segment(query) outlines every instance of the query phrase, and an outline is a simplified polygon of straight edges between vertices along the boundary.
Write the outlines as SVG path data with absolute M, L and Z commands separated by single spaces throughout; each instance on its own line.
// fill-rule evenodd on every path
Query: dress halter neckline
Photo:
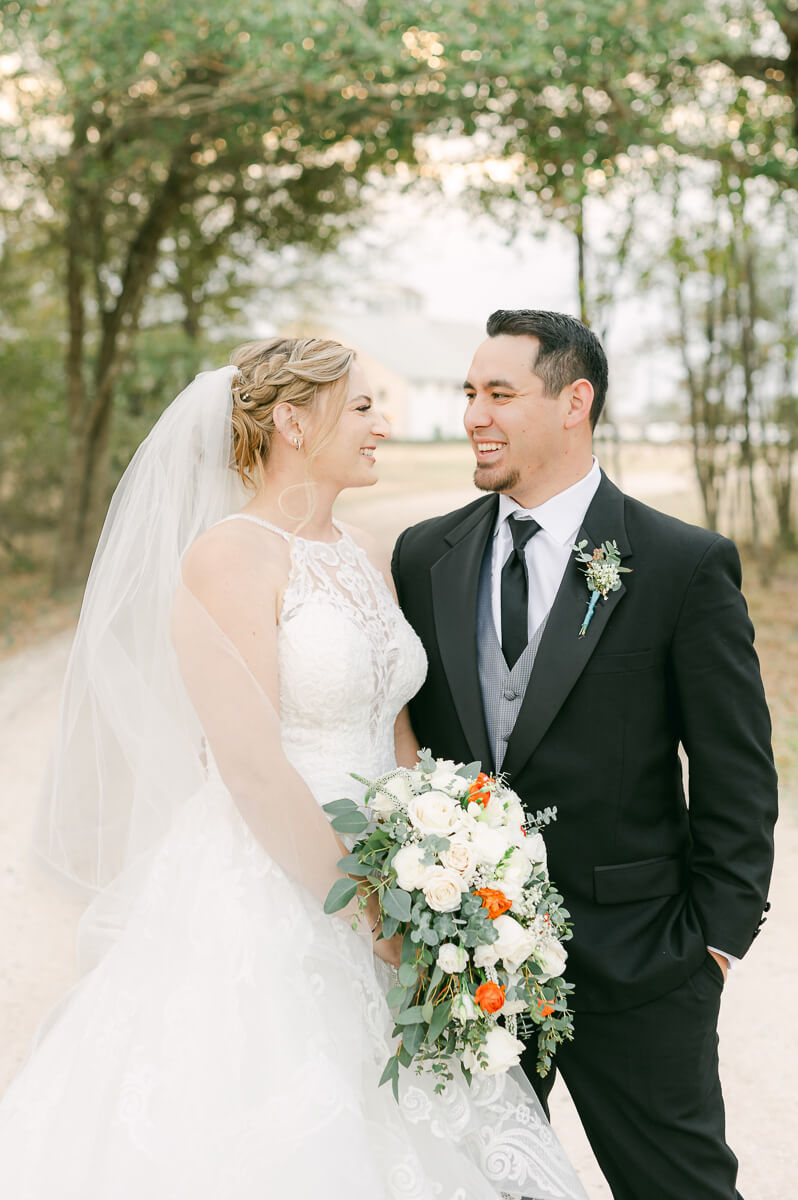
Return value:
M 307 538 L 299 534 L 293 534 L 286 530 L 263 519 L 247 513 L 239 512 L 230 515 L 222 520 L 227 521 L 237 519 L 249 521 L 265 528 L 283 537 L 286 541 L 299 540 L 313 545 L 334 546 L 338 545 L 345 537 L 345 532 L 337 521 L 333 518 L 331 522 L 340 535 L 335 542 L 328 542 Z

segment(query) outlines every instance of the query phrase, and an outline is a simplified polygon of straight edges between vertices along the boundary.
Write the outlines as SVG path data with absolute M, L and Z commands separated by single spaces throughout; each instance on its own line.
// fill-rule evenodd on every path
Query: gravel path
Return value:
M 40 1019 L 73 979 L 74 932 L 81 906 L 28 857 L 30 830 L 70 641 L 69 635 L 61 635 L 0 664 L 0 988 L 0 1093 L 10 1080 Z M 771 897 L 774 906 L 765 930 L 727 985 L 721 1016 L 721 1060 L 730 1142 L 741 1161 L 739 1187 L 746 1200 L 786 1200 L 798 1190 L 798 1143 L 794 1131 L 795 1092 L 798 1085 L 798 1030 L 794 1018 L 798 973 L 795 932 L 798 927 L 798 825 L 787 804 L 779 829 L 777 867 Z M 599 1174 L 565 1090 L 558 1084 L 553 1097 L 553 1121 L 583 1180 L 591 1200 L 607 1200 L 610 1194 Z

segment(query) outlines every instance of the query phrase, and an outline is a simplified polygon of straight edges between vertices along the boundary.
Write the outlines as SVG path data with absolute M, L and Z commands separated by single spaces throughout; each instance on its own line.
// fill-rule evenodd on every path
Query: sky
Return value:
M 497 308 L 544 308 L 578 315 L 576 240 L 560 226 L 550 221 L 544 237 L 525 233 L 512 240 L 494 217 L 468 212 L 453 195 L 383 195 L 376 204 L 372 221 L 357 237 L 347 257 L 361 295 L 367 296 L 372 284 L 413 288 L 423 296 L 424 309 L 431 318 L 459 321 L 483 328 L 488 315 Z M 663 297 L 635 291 L 627 286 L 627 293 L 615 311 L 605 346 L 610 362 L 610 399 L 617 417 L 633 417 L 665 407 L 678 391 L 679 367 L 671 352 L 661 346 L 659 330 Z M 598 213 L 597 226 L 613 216 L 607 211 Z

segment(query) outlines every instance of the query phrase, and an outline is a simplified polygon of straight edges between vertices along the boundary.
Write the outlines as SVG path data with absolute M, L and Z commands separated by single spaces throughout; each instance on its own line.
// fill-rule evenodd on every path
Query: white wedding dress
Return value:
M 0 1195 L 11 1200 L 464 1200 L 494 1200 L 503 1193 L 561 1200 L 585 1196 L 525 1081 L 508 1075 L 478 1080 L 470 1090 L 458 1075 L 443 1096 L 435 1096 L 428 1078 L 404 1073 L 400 1105 L 378 1080 L 391 1050 L 392 1021 L 384 997 L 388 969 L 373 959 L 370 942 L 339 917 L 325 917 L 317 900 L 283 871 L 251 833 L 209 756 L 207 780 L 179 810 L 168 833 L 124 881 L 128 905 L 121 923 L 114 915 L 115 887 L 102 891 L 86 917 L 95 932 L 118 925 L 92 968 L 49 1016 L 35 1047 L 0 1105 Z M 321 803 L 358 791 L 349 771 L 375 778 L 394 766 L 393 721 L 425 676 L 424 650 L 361 548 L 344 532 L 334 545 L 291 538 L 291 575 L 277 630 L 282 750 Z M 262 537 L 287 535 L 267 525 Z

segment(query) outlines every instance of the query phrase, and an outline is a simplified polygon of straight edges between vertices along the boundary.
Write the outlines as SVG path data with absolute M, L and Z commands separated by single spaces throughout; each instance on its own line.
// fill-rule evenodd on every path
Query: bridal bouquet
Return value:
M 567 912 L 548 876 L 545 845 L 539 829 L 557 815 L 550 807 L 530 819 L 516 794 L 501 779 L 482 774 L 479 763 L 464 765 L 433 758 L 424 750 L 413 770 L 400 768 L 377 780 L 356 779 L 367 787 L 363 805 L 344 798 L 325 805 L 336 831 L 357 837 L 351 852 L 338 863 L 345 876 L 332 886 L 324 910 L 335 913 L 357 896 L 361 910 L 376 893 L 385 939 L 400 933 L 402 944 L 398 981 L 386 997 L 394 1013 L 397 1050 L 387 1063 L 381 1082 L 390 1081 L 397 1095 L 400 1066 L 430 1069 L 439 1077 L 435 1089 L 441 1091 L 456 1059 L 469 1082 L 473 1073 L 498 1074 L 518 1064 L 525 1038 L 538 1037 L 537 1070 L 545 1076 L 558 1043 L 572 1037 L 572 1017 L 566 1001 L 573 987 L 562 979 L 567 956 L 563 944 L 571 935 Z

